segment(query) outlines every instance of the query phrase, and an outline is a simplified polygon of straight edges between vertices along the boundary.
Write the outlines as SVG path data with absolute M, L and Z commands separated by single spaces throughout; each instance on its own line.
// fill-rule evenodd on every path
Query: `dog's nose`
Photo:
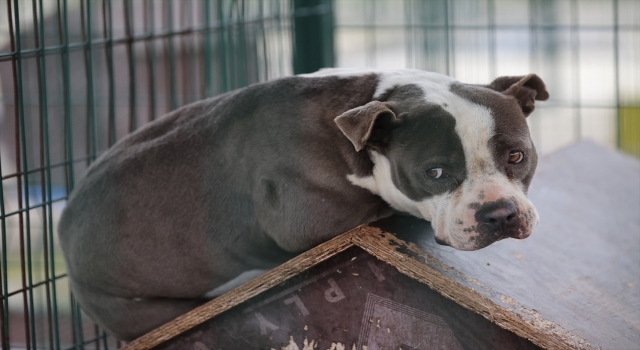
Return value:
M 518 213 L 516 205 L 512 201 L 506 200 L 501 200 L 494 202 L 490 202 L 483 205 L 478 209 L 475 216 L 478 223 L 493 233 L 498 233 L 511 236 L 517 231 L 512 229 L 518 220 Z
M 494 227 L 498 228 L 510 222 L 516 218 L 516 211 L 511 208 L 499 208 L 492 211 L 485 213 L 481 217 L 481 221 L 485 224 Z

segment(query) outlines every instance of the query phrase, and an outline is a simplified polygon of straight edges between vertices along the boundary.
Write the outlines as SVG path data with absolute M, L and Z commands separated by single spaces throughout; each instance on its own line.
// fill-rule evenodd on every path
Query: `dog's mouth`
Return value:
M 435 240 L 437 244 L 454 248 L 458 250 L 467 251 L 472 251 L 481 249 L 486 247 L 496 242 L 510 237 L 506 235 L 482 235 L 478 234 L 476 235 L 470 236 L 464 241 L 452 241 L 435 236 Z
M 436 235 L 435 236 L 435 240 L 437 244 L 445 246 L 451 246 L 446 240 L 442 239 Z
M 470 237 L 469 241 L 469 245 L 473 246 L 473 250 L 478 250 L 486 247 L 494 243 L 507 238 L 510 238 L 510 236 L 503 234 L 499 234 L 492 235 L 479 235 Z
M 513 203 L 500 201 L 495 201 L 476 206 L 471 206 L 471 212 L 463 219 L 448 220 L 444 218 L 433 227 L 436 231 L 435 240 L 439 245 L 449 246 L 459 250 L 470 251 L 484 248 L 496 242 L 507 238 L 524 239 L 530 235 L 537 222 L 537 214 L 534 208 Z
M 431 198 L 422 202 L 420 208 L 420 213 L 423 218 L 430 221 L 435 232 L 435 240 L 437 244 L 451 247 L 459 250 L 470 251 L 484 248 L 495 242 L 508 238 L 523 239 L 528 237 L 532 232 L 538 221 L 538 216 L 534 206 L 523 193 L 508 191 L 469 190 L 466 194 L 461 187 L 455 193 Z M 479 197 L 478 192 L 485 195 Z

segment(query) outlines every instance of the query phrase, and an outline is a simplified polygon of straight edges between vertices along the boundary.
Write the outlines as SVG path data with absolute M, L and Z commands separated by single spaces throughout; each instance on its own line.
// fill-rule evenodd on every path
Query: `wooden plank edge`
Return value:
M 595 348 L 588 342 L 577 335 L 566 330 L 552 321 L 543 318 L 537 311 L 528 309 L 520 305 L 508 296 L 501 295 L 502 302 L 513 307 L 523 314 L 516 313 L 513 309 L 504 307 L 495 303 L 489 298 L 449 277 L 425 263 L 418 262 L 417 257 L 441 267 L 446 271 L 454 271 L 455 269 L 442 263 L 429 254 L 422 251 L 413 244 L 404 241 L 391 234 L 374 227 L 364 227 L 359 234 L 353 237 L 354 244 L 383 261 L 393 266 L 400 272 L 415 280 L 425 284 L 445 297 L 473 312 L 479 314 L 503 328 L 531 341 L 542 348 L 551 349 L 601 349 Z M 389 247 L 401 247 L 411 251 L 409 255 Z M 467 278 L 467 280 L 482 286 L 477 280 Z
M 353 237 L 363 230 L 366 225 L 361 225 L 326 242 L 305 252 L 281 265 L 250 281 L 163 325 L 136 339 L 126 345 L 120 350 L 148 350 L 192 328 L 277 285 L 319 263 L 353 246 Z

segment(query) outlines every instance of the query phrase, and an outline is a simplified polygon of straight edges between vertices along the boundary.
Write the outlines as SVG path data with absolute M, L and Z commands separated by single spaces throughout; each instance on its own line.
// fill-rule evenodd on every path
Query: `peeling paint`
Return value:
M 485 288 L 485 285 L 475 278 L 467 277 L 465 277 L 465 280 L 470 283 L 482 288 Z M 489 265 L 489 263 L 486 264 Z
M 316 350 L 318 346 L 318 342 L 314 340 L 309 341 L 307 337 L 304 338 L 302 345 L 302 349 L 297 345 L 292 336 L 290 336 L 289 344 L 285 347 L 281 347 L 281 350 Z M 325 350 L 347 350 L 347 345 L 340 342 L 332 342 L 330 348 Z M 357 350 L 356 344 L 354 343 L 351 348 L 351 350 Z M 367 350 L 367 346 L 363 346 L 361 350 Z M 273 347 L 271 350 L 275 350 Z
M 303 350 L 314 350 L 314 348 L 317 348 L 318 344 L 318 343 L 313 340 L 310 341 L 312 342 L 308 342 L 308 338 L 307 340 L 306 336 L 303 342 Z
M 203 343 L 198 341 L 193 344 L 193 349 L 196 350 L 209 350 L 209 348 Z
M 552 333 L 557 335 L 562 339 L 567 342 L 573 343 L 577 348 L 584 349 L 594 349 L 591 344 L 579 336 L 562 328 L 562 327 L 557 324 L 542 317 L 542 315 L 536 310 L 526 308 L 522 306 L 512 298 L 504 295 L 500 295 L 500 299 L 503 303 L 511 306 L 518 311 L 520 315 L 524 315 L 525 321 L 539 329 L 545 329 Z M 597 347 L 596 349 L 601 349 L 601 347 Z
M 326 350 L 346 350 L 346 345 L 339 342 L 335 343 L 333 343 L 331 344 L 331 348 Z
M 290 340 L 289 344 L 285 347 L 280 348 L 283 350 L 300 350 L 300 349 L 293 339 L 293 336 L 290 336 Z
M 518 303 L 512 298 L 508 296 L 502 295 L 501 294 L 500 298 L 503 303 L 506 304 L 514 306 L 518 306 Z

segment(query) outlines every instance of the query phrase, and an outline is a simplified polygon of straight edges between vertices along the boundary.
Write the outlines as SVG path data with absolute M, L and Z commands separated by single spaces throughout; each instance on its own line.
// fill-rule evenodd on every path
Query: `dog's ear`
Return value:
M 496 78 L 488 87 L 492 89 L 514 97 L 519 104 L 526 118 L 535 110 L 535 100 L 543 101 L 549 99 L 549 94 L 544 83 L 540 77 L 535 74 L 531 74 L 524 76 L 508 76 Z
M 388 121 L 397 120 L 396 116 L 385 103 L 378 101 L 373 101 L 361 106 L 347 111 L 334 119 L 339 128 L 343 133 L 352 143 L 357 152 L 364 148 L 365 144 L 373 138 L 377 138 L 381 136 L 374 129 L 377 123 L 379 127 L 382 121 Z

